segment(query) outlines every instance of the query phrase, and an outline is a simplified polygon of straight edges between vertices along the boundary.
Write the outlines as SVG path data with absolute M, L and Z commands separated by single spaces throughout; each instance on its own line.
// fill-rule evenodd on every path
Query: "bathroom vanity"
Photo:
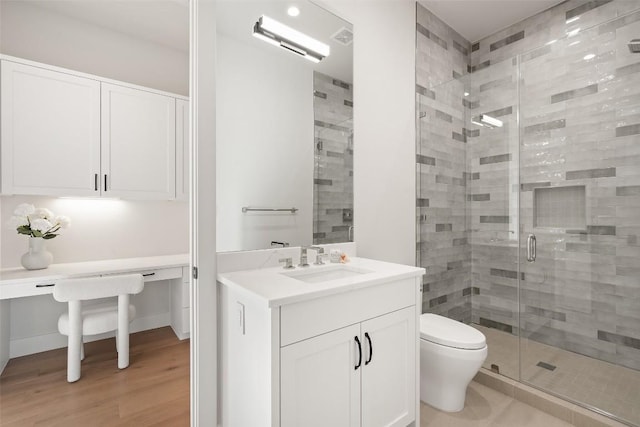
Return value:
M 221 422 L 222 426 L 408 426 L 417 421 L 419 412 L 418 390 L 420 285 L 424 269 L 354 257 L 348 264 L 330 264 L 290 269 L 276 267 L 219 274 L 220 334 L 220 366 Z

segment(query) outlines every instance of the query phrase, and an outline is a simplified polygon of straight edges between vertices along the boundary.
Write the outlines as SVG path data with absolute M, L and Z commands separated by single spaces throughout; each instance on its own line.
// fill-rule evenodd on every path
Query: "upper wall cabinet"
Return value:
M 2 194 L 31 194 L 61 196 L 95 196 L 99 194 L 98 179 L 100 172 L 100 85 L 99 81 L 2 60 L 1 67 L 1 172 Z
M 1 73 L 1 193 L 79 197 L 84 196 L 155 200 L 186 199 L 188 194 L 188 167 L 182 162 L 189 162 L 185 151 L 188 147 L 188 101 L 162 92 L 130 85 L 27 61 L 2 59 Z
M 190 187 L 189 173 L 190 175 L 189 162 L 190 155 L 189 146 L 189 102 L 178 98 L 176 101 L 176 200 L 188 200 Z
M 171 199 L 175 197 L 175 143 L 176 139 L 175 126 L 176 121 L 175 106 L 175 98 L 115 85 L 102 83 L 102 149 L 103 193 L 110 196 L 139 199 Z

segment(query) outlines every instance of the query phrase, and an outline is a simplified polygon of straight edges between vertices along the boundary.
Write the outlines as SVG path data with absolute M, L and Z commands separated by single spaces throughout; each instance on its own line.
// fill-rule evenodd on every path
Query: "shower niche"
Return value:
M 562 229 L 586 231 L 586 220 L 587 216 L 586 201 L 586 187 L 583 185 L 579 186 L 542 187 L 533 189 L 533 224 L 534 228 L 557 228 Z

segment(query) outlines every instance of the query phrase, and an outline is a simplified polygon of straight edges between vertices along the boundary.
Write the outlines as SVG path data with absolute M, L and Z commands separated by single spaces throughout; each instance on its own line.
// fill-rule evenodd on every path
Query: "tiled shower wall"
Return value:
M 520 311 L 521 336 L 635 369 L 640 369 L 640 127 L 640 54 L 631 54 L 626 43 L 640 36 L 640 1 L 580 1 L 570 0 L 474 44 L 471 55 L 471 92 L 477 105 L 469 111 L 471 116 L 484 111 L 505 121 L 502 129 L 481 129 L 477 138 L 470 140 L 467 156 L 470 173 L 479 176 L 471 185 L 473 284 L 480 292 L 473 300 L 473 322 L 517 333 L 517 248 L 514 237 L 519 219 L 522 245 L 531 232 L 537 236 L 537 262 L 529 264 L 521 252 Z M 520 218 L 515 208 L 518 160 L 520 168 Z M 512 131 L 516 126 L 515 112 L 519 105 L 520 137 Z
M 345 242 L 349 241 L 349 229 L 353 223 L 353 88 L 352 84 L 338 80 L 318 72 L 314 72 L 314 137 L 315 151 L 313 204 L 314 208 L 313 231 L 313 244 Z
M 468 177 L 465 171 L 465 143 L 468 131 L 465 127 L 465 107 L 462 101 L 464 85 L 458 78 L 467 73 L 470 43 L 422 6 L 418 4 L 417 13 L 416 101 L 419 113 L 416 168 L 417 176 L 417 263 L 426 269 L 426 274 L 423 278 L 423 312 L 433 312 L 466 322 L 471 321 L 471 254 L 468 236 L 466 205 L 466 186 Z
M 640 1 L 596 1 L 570 0 L 473 44 L 466 57 L 468 74 L 464 76 L 465 55 L 456 56 L 447 32 L 427 10 L 418 5 L 417 97 L 420 111 L 427 114 L 419 122 L 418 169 L 418 259 L 427 270 L 423 309 L 466 321 L 471 313 L 473 322 L 518 334 L 518 232 L 523 246 L 529 232 L 537 234 L 537 261 L 529 264 L 521 252 L 520 323 L 525 337 L 640 370 L 640 155 L 640 54 L 630 54 L 627 41 L 640 37 Z M 470 124 L 481 112 L 501 120 L 504 127 L 491 129 Z

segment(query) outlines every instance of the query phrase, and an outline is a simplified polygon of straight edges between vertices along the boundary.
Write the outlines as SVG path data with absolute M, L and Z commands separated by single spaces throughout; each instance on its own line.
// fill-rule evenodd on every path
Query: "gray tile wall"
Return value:
M 349 229 L 353 222 L 353 85 L 314 71 L 314 135 L 315 151 L 313 204 L 314 208 L 313 229 L 313 244 L 335 243 L 348 241 Z
M 526 263 L 521 252 L 520 326 L 525 337 L 635 369 L 640 369 L 640 243 L 640 194 L 636 189 L 640 184 L 640 54 L 630 54 L 626 42 L 640 35 L 640 2 L 619 0 L 597 2 L 570 0 L 476 43 L 477 49 L 471 53 L 471 65 L 485 67 L 467 77 L 471 117 L 485 111 L 512 106 L 512 114 L 499 117 L 506 125 L 499 129 L 481 129 L 477 138 L 468 138 L 467 173 L 480 175 L 468 187 L 471 194 L 489 194 L 489 201 L 471 199 L 472 286 L 478 288 L 480 294 L 473 297 L 473 321 L 518 333 L 517 274 L 496 275 L 496 270 L 518 271 L 518 250 L 514 236 L 519 222 L 522 241 L 530 233 L 536 233 L 538 254 L 536 263 Z M 578 202 L 584 212 L 568 214 L 563 220 L 577 223 L 554 227 L 538 227 L 534 216 L 534 188 L 585 186 L 585 201 Z M 519 182 L 513 172 L 520 163 L 520 218 L 514 208 Z M 483 221 L 483 216 L 510 218 L 509 223 Z M 509 131 L 516 128 L 515 112 L 520 114 L 521 135 Z M 502 162 L 491 162 L 510 152 L 512 157 Z M 564 209 L 573 206 L 567 198 Z
M 466 322 L 471 321 L 471 253 L 468 239 L 466 205 L 466 184 L 471 177 L 467 175 L 465 162 L 466 142 L 469 137 L 465 128 L 465 108 L 462 102 L 465 84 L 455 78 L 467 73 L 470 43 L 422 6 L 417 5 L 417 53 L 416 96 L 420 117 L 418 127 L 416 170 L 417 174 L 417 263 L 428 271 L 424 277 L 423 312 L 433 312 Z
M 418 4 L 416 97 L 420 114 L 416 164 L 417 176 L 418 263 L 427 269 L 423 298 L 423 310 L 498 329 L 631 368 L 640 369 L 640 115 L 640 54 L 630 54 L 627 41 L 640 37 L 640 2 L 636 0 L 570 0 L 470 45 L 426 9 Z M 584 187 L 584 198 L 572 201 L 571 208 L 585 210 L 568 216 L 556 227 L 534 227 L 534 188 Z M 529 233 L 537 234 L 538 261 L 527 264 L 524 251 L 518 252 L 518 237 L 524 242 Z M 501 120 L 503 126 L 491 129 L 470 123 L 482 113 Z M 552 222 L 558 213 L 541 212 Z M 520 282 L 520 307 L 518 300 L 518 278 Z

